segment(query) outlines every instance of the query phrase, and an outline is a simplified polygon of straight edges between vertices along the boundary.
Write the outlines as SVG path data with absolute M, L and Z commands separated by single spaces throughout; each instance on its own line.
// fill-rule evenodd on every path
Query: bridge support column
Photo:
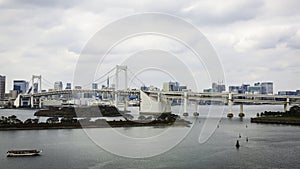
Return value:
M 239 117 L 241 117 L 241 118 L 245 116 L 245 114 L 243 112 L 243 104 L 241 102 L 240 106 L 240 110 Z
M 233 100 L 232 97 L 232 93 L 229 93 L 228 98 L 228 112 L 227 117 L 232 118 L 233 117 L 232 108 L 233 101 L 231 100 Z
M 187 92 L 184 92 L 184 111 L 183 116 L 188 116 L 187 105 L 188 107 L 188 96 Z
M 128 112 L 127 111 L 127 95 L 123 98 L 124 100 L 124 113 Z
M 289 109 L 290 102 L 289 98 L 286 98 L 286 103 L 284 105 L 284 112 L 287 112 Z
M 41 107 L 43 106 L 41 97 L 39 97 L 39 108 L 43 108 Z
M 199 116 L 199 113 L 197 111 L 198 105 L 197 101 L 195 101 L 194 106 L 195 106 L 194 109 L 194 114 L 192 115 L 196 116 Z
M 161 92 L 157 93 L 157 102 L 160 102 L 161 100 L 161 93 L 159 93 Z
M 114 103 L 116 107 L 118 106 L 118 102 L 119 98 L 118 95 L 118 91 L 115 91 L 114 95 L 115 99 L 114 101 L 116 102 Z
M 31 108 L 34 108 L 34 99 L 32 95 L 30 98 L 30 104 Z

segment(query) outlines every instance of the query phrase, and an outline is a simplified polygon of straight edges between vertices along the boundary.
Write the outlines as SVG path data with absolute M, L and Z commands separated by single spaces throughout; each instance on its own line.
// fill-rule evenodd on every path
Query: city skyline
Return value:
M 197 2 L 193 1 L 177 2 L 163 1 L 159 3 L 144 2 L 142 6 L 138 2 L 118 3 L 114 1 L 104 2 L 93 1 L 88 4 L 80 1 L 58 1 L 54 3 L 30 1 L 1 1 L 0 5 L 3 15 L 0 16 L 1 33 L 0 37 L 1 75 L 6 76 L 6 92 L 12 88 L 12 80 L 17 79 L 29 80 L 33 74 L 40 74 L 51 82 L 59 80 L 66 82 L 72 82 L 77 60 L 83 48 L 90 38 L 99 30 L 110 23 L 125 16 L 146 12 L 161 12 L 179 17 L 195 25 L 207 38 L 215 48 L 223 67 L 227 86 L 248 83 L 252 84 L 258 81 L 274 81 L 274 91 L 299 89 L 300 83 L 297 77 L 300 71 L 298 55 L 300 50 L 300 25 L 298 21 L 300 17 L 300 12 L 298 8 L 300 1 L 287 1 L 283 6 L 281 1 L 270 1 L 257 0 L 253 1 L 229 1 L 225 4 L 218 4 L 208 1 Z M 140 38 L 115 51 L 114 55 L 125 53 L 132 48 L 142 48 Z M 142 44 L 156 47 L 157 39 L 148 38 Z M 211 81 L 204 80 L 200 88 L 206 88 L 210 86 Z M 167 42 L 163 46 L 169 47 L 174 44 Z M 112 56 L 111 60 L 115 63 L 117 57 Z M 184 56 L 178 50 L 178 56 Z M 199 74 L 203 71 L 200 67 Z M 173 79 L 164 79 L 168 81 Z
M 235 85 L 225 84 L 222 82 L 212 82 L 211 88 L 203 88 L 203 92 L 223 92 L 242 93 L 246 93 L 246 92 L 254 94 L 279 94 L 283 95 L 285 92 L 287 96 L 288 95 L 298 95 L 299 89 L 287 90 L 283 90 L 279 89 L 276 91 L 273 90 L 274 86 L 273 82 L 267 81 L 263 81 L 259 82 L 255 82 L 252 86 L 250 83 L 242 83 L 239 85 Z M 151 87 L 163 91 L 175 91 L 190 90 L 187 86 L 175 81 L 170 81 L 168 82 L 164 82 L 159 86 L 148 85 L 140 86 L 139 85 L 138 89 L 146 90 L 142 88 L 147 88 Z M 75 89 L 82 88 L 82 86 L 76 86 L 72 87 L 73 84 L 71 82 L 55 81 L 52 87 L 48 88 L 42 88 L 43 91 L 61 90 L 70 89 Z M 28 92 L 30 86 L 28 81 L 21 79 L 14 79 L 12 89 L 9 89 L 9 91 L 15 90 L 18 93 L 23 93 Z M 113 83 L 109 85 L 109 82 L 98 83 L 96 82 L 89 85 L 82 89 L 101 89 L 98 87 L 104 88 L 102 87 L 109 88 L 114 88 L 115 84 Z M 6 81 L 6 77 L 3 75 L 2 83 Z M 110 86 L 104 86 L 105 83 Z M 272 85 L 268 88 L 267 85 Z M 47 81 L 48 84 L 52 82 Z M 37 88 L 37 86 L 34 86 L 34 88 Z M 135 89 L 134 87 L 130 89 Z M 38 85 L 36 82 L 35 85 Z M 3 83 L 1 86 L 3 87 Z M 106 80 L 109 81 L 109 79 Z M 5 92 L 8 93 L 10 92 Z

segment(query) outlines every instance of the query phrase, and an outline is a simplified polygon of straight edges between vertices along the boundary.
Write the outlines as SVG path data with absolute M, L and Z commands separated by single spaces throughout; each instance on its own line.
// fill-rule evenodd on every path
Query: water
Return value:
M 229 119 L 225 118 L 226 114 L 226 109 L 217 129 L 209 140 L 203 144 L 198 143 L 199 133 L 204 124 L 205 110 L 209 110 L 208 106 L 200 106 L 199 111 L 203 115 L 196 122 L 188 136 L 179 144 L 165 153 L 153 157 L 138 159 L 127 158 L 112 154 L 104 150 L 98 146 L 88 137 L 84 131 L 80 129 L 58 130 L 30 130 L 8 131 L 0 131 L 0 160 L 1 168 L 97 168 L 296 168 L 300 168 L 300 127 L 296 126 L 272 125 L 257 124 L 251 123 L 249 117 L 254 117 L 256 113 L 266 110 L 282 110 L 284 106 L 243 106 L 247 116 L 242 121 L 238 118 Z M 133 128 L 121 128 L 117 130 L 132 136 L 138 136 L 143 138 L 163 132 L 165 128 L 141 127 Z M 35 157 L 7 158 L 6 151 L 10 149 L 17 149 L 20 148 L 26 148 L 43 149 L 43 155 Z M 23 120 L 28 116 L 32 117 L 34 111 L 14 110 L 0 110 L 0 115 L 16 114 L 22 116 Z M 238 150 L 234 147 L 239 134 L 241 134 L 240 142 L 241 146 Z M 234 105 L 235 118 L 237 116 L 239 107 Z M 90 129 L 102 133 L 108 129 Z M 119 140 L 109 140 L 112 144 L 122 142 Z M 149 151 L 149 146 L 145 144 L 142 148 L 146 151 Z M 219 114 L 214 110 L 210 112 L 213 116 Z M 131 151 L 128 147 L 124 146 L 123 149 Z M 248 136 L 249 142 L 245 141 Z M 193 119 L 193 117 L 188 117 L 188 119 Z

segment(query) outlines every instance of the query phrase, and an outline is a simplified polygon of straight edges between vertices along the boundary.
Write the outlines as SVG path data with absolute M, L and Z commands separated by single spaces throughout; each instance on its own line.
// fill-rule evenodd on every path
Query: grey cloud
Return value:
M 201 25 L 228 24 L 237 22 L 242 21 L 250 20 L 254 18 L 260 13 L 261 13 L 261 9 L 264 5 L 263 1 L 259 1 L 255 0 L 253 1 L 218 1 L 217 3 L 212 1 L 200 1 L 197 3 L 193 3 L 190 7 L 183 9 L 182 10 L 183 15 L 187 17 L 188 18 L 192 18 L 193 21 Z
M 290 0 L 284 2 L 275 0 L 269 1 L 260 0 L 248 1 L 183 1 L 177 2 L 164 0 L 159 2 L 145 1 L 99 1 L 93 0 L 89 1 L 69 0 L 64 1 L 58 0 L 53 1 L 25 0 L 13 0 L 0 3 L 0 40 L 1 74 L 7 75 L 9 84 L 13 78 L 26 78 L 35 73 L 41 73 L 51 81 L 59 79 L 70 82 L 77 58 L 85 44 L 99 29 L 121 17 L 141 12 L 160 12 L 178 16 L 190 21 L 203 32 L 215 47 L 223 64 L 228 82 L 237 84 L 259 80 L 273 80 L 279 88 L 286 88 L 289 84 L 291 88 L 299 87 L 299 80 L 292 80 L 299 72 L 300 27 L 299 22 L 300 17 L 299 6 L 299 1 Z M 115 54 L 121 55 L 127 49 L 119 49 Z M 281 81 L 282 77 L 286 77 L 294 83 L 290 84 L 285 80 Z M 148 44 L 138 41 L 137 47 Z M 112 56 L 108 60 L 115 60 L 118 56 Z M 191 41 L 195 40 L 191 35 Z M 9 90 L 11 85 L 7 84 Z

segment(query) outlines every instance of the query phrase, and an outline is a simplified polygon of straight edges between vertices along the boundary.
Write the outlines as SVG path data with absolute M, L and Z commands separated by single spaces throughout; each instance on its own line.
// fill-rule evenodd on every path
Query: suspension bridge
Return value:
M 253 94 L 238 94 L 225 92 L 219 93 L 212 92 L 182 91 L 167 91 L 149 90 L 129 89 L 128 84 L 128 73 L 135 74 L 126 66 L 120 66 L 118 65 L 93 81 L 82 86 L 83 88 L 58 90 L 50 90 L 48 91 L 42 90 L 42 83 L 45 82 L 43 86 L 47 85 L 49 86 L 53 84 L 40 76 L 33 75 L 31 81 L 31 86 L 27 92 L 19 95 L 13 104 L 17 107 L 23 107 L 40 108 L 44 107 L 47 102 L 52 101 L 56 101 L 60 104 L 67 103 L 71 103 L 78 106 L 89 105 L 87 104 L 82 104 L 81 98 L 97 98 L 97 96 L 101 96 L 100 101 L 95 103 L 103 103 L 101 101 L 108 100 L 118 108 L 121 104 L 124 108 L 124 111 L 127 111 L 128 101 L 128 97 L 133 95 L 138 96 L 139 100 L 140 113 L 171 113 L 171 101 L 175 99 L 179 100 L 183 105 L 183 115 L 187 116 L 191 113 L 195 116 L 198 116 L 202 112 L 197 112 L 200 101 L 208 101 L 217 102 L 228 106 L 228 114 L 232 114 L 232 108 L 233 104 L 240 104 L 240 113 L 243 113 L 243 104 L 262 104 L 283 105 L 286 112 L 288 110 L 290 105 L 300 104 L 300 96 Z M 101 84 L 107 81 L 107 86 L 101 89 L 90 89 L 91 84 L 96 83 Z M 131 82 L 141 86 L 146 85 L 136 76 Z M 123 83 L 123 87 L 120 87 L 120 72 L 124 72 Z M 194 104 L 194 112 L 193 112 L 188 112 L 188 105 Z M 109 79 L 114 79 L 114 87 L 109 87 Z

